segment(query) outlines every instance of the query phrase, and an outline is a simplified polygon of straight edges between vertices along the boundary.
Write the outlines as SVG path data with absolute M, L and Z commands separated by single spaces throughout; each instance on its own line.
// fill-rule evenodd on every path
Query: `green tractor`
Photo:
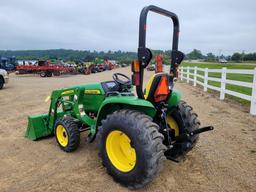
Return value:
M 87 142 L 93 142 L 97 135 L 99 153 L 103 164 L 106 168 L 108 173 L 118 182 L 124 186 L 134 189 L 140 188 L 151 182 L 159 171 L 163 162 L 166 158 L 175 161 L 180 159 L 193 148 L 198 140 L 198 134 L 213 129 L 211 126 L 202 128 L 199 128 L 200 124 L 196 114 L 188 104 L 181 100 L 181 95 L 179 91 L 173 89 L 174 79 L 174 75 L 184 56 L 183 52 L 178 51 L 178 44 L 179 22 L 175 14 L 155 6 L 150 5 L 144 8 L 141 13 L 140 17 L 139 36 L 138 59 L 132 62 L 132 80 L 124 74 L 116 73 L 113 76 L 113 80 L 99 83 L 85 84 L 63 89 L 54 90 L 50 97 L 51 102 L 49 110 L 47 114 L 32 116 L 28 117 L 28 127 L 26 133 L 27 138 L 34 140 L 51 135 L 55 135 L 57 143 L 64 152 L 71 152 L 77 149 L 80 143 L 80 133 L 83 131 L 88 131 Z M 153 75 L 147 84 L 145 90 L 143 90 L 143 74 L 144 70 L 150 62 L 152 55 L 151 50 L 145 47 L 146 33 L 146 19 L 149 11 L 155 12 L 168 17 L 172 19 L 174 26 L 170 73 L 158 73 Z M 132 90 L 133 84 L 136 88 L 137 96 L 135 96 Z

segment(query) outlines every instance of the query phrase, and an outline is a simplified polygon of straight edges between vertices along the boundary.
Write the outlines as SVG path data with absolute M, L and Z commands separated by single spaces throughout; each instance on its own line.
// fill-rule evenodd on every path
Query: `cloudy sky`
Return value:
M 136 51 L 138 42 L 138 33 L 139 15 L 142 8 L 147 5 L 153 4 L 168 10 L 174 12 L 179 16 L 181 28 L 179 49 L 184 52 L 188 52 L 195 48 L 202 50 L 203 53 L 212 52 L 216 54 L 220 52 L 224 54 L 230 54 L 236 51 L 242 51 L 249 52 L 256 51 L 256 0 L 250 0 L 157 0 L 113 0 L 109 1 L 105 0 L 43 0 L 39 1 L 35 0 L 0 0 L 0 23 L 1 27 L 0 34 L 0 50 L 54 49 L 61 48 L 83 50 L 113 50 Z M 171 48 L 171 38 L 172 26 L 168 18 L 152 13 L 148 17 L 148 27 L 147 44 L 149 48 L 166 50 Z

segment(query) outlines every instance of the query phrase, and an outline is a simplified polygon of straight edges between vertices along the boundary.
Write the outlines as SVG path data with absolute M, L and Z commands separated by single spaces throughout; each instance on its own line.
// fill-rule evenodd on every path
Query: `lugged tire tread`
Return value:
M 66 152 L 72 152 L 76 150 L 79 147 L 80 143 L 80 132 L 78 128 L 77 124 L 74 120 L 74 118 L 68 116 L 57 120 L 55 126 L 55 131 L 59 124 L 61 124 L 65 127 L 68 134 L 68 145 L 65 147 L 61 146 L 58 141 L 57 139 L 57 135 L 56 138 L 57 142 L 62 150 Z
M 103 120 L 101 125 L 98 130 L 98 137 L 99 141 L 98 146 L 102 160 L 102 164 L 106 167 L 108 173 L 112 176 L 114 180 L 122 185 L 127 187 L 131 189 L 137 189 L 142 187 L 149 183 L 155 177 L 162 167 L 162 163 L 165 158 L 164 153 L 166 149 L 165 145 L 163 145 L 163 140 L 164 138 L 162 134 L 158 132 L 159 126 L 153 122 L 152 123 L 152 118 L 138 111 L 124 109 L 116 111 L 112 114 L 107 116 L 105 120 Z M 140 146 L 143 150 L 145 157 L 145 164 L 148 167 L 140 173 L 142 175 L 134 175 L 134 177 L 127 180 L 120 179 L 119 175 L 115 174 L 115 172 L 109 167 L 107 161 L 110 161 L 104 157 L 105 147 L 103 139 L 104 132 L 108 129 L 109 123 L 120 122 L 120 121 L 128 126 L 136 136 L 140 142 Z

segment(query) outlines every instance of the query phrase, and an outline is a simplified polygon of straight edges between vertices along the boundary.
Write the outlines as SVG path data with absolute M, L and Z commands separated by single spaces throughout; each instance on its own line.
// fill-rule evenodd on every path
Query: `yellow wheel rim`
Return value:
M 171 129 L 174 129 L 176 138 L 178 135 L 179 137 L 179 128 L 177 123 L 171 115 L 168 115 L 166 120 L 168 125 L 169 125 Z
M 59 125 L 58 125 L 56 129 L 56 133 L 57 139 L 59 143 L 62 147 L 66 147 L 68 144 L 68 135 L 65 128 L 63 127 L 65 126 Z
M 134 167 L 136 163 L 136 153 L 135 149 L 131 146 L 131 141 L 128 136 L 124 133 L 120 131 L 115 130 L 115 131 L 110 132 L 106 140 L 106 149 L 108 157 L 115 168 L 119 169 L 118 170 L 123 172 L 127 172 L 131 171 Z

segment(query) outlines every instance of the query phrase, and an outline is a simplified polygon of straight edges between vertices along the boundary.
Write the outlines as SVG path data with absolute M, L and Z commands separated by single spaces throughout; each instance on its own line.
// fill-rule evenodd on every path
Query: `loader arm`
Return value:
M 51 99 L 51 103 L 49 109 L 48 114 L 37 115 L 28 117 L 29 122 L 27 130 L 25 136 L 30 139 L 33 140 L 54 134 L 54 128 L 56 120 L 66 115 L 72 116 L 84 124 L 93 127 L 96 123 L 96 121 L 87 115 L 84 110 L 83 101 L 83 97 L 80 96 L 84 94 L 84 89 L 80 87 L 72 87 L 72 88 L 56 90 L 52 92 L 50 99 Z M 62 110 L 58 110 L 60 105 L 62 105 Z
M 85 110 L 83 104 L 83 97 L 80 95 L 83 95 L 85 90 L 80 88 L 77 88 L 73 89 L 61 90 L 53 91 L 52 93 L 52 97 L 51 95 L 52 101 L 49 110 L 48 117 L 49 115 L 49 126 L 48 124 L 49 129 L 53 130 L 54 128 L 55 123 L 56 119 L 60 116 L 59 112 L 57 112 L 58 104 L 62 104 L 62 110 L 65 111 L 65 114 L 69 114 L 70 116 L 74 117 L 80 121 L 84 124 L 91 126 L 96 124 L 96 121 L 90 117 L 85 113 Z M 67 100 L 63 99 L 64 97 L 68 97 L 69 99 Z M 70 107 L 70 111 L 66 110 L 66 108 Z

